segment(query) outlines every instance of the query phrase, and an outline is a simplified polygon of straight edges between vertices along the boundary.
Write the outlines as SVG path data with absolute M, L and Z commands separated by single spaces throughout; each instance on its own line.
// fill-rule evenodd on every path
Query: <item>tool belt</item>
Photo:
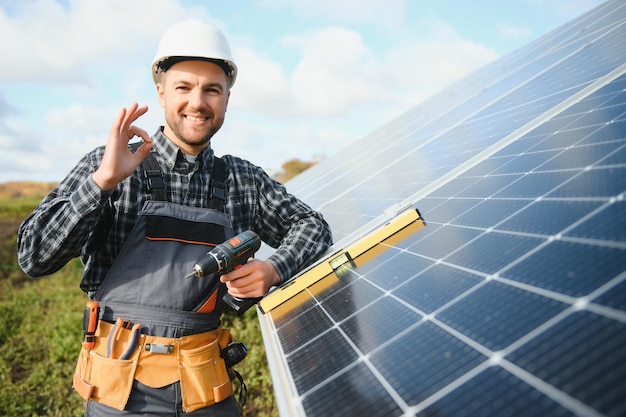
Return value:
M 228 329 L 219 328 L 204 333 L 176 338 L 170 338 L 144 335 L 123 326 L 119 327 L 101 320 L 97 328 L 94 347 L 90 349 L 83 347 L 80 352 L 72 387 L 86 400 L 92 400 L 120 410 L 124 409 L 129 398 L 134 379 L 150 387 L 158 388 L 180 381 L 183 411 L 189 412 L 212 405 L 233 395 L 232 383 L 220 353 L 232 340 Z

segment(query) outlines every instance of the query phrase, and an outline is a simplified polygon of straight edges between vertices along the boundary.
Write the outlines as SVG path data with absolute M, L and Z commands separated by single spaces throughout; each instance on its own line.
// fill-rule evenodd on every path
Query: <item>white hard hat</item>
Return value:
M 197 19 L 191 19 L 177 23 L 170 27 L 162 36 L 152 67 L 152 74 L 155 85 L 158 81 L 158 73 L 167 71 L 173 64 L 186 60 L 205 60 L 221 66 L 224 70 L 227 76 L 229 89 L 234 84 L 237 74 L 237 67 L 232 58 L 229 45 L 223 33 L 215 27 Z

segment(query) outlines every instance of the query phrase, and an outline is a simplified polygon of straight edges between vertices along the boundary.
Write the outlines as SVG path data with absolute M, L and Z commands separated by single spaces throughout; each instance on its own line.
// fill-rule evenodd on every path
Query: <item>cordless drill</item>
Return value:
M 260 248 L 261 240 L 257 234 L 249 230 L 239 234 L 232 238 L 218 245 L 209 252 L 193 266 L 192 273 L 187 277 L 201 277 L 216 272 L 223 274 L 227 273 L 246 263 L 249 258 Z M 241 315 L 260 300 L 260 298 L 248 298 L 244 299 L 232 296 L 228 292 L 223 299 L 227 306 L 238 315 Z

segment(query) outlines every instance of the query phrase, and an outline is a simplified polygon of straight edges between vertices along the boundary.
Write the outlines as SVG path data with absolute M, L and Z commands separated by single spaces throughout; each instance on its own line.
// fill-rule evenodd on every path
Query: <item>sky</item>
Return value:
M 200 18 L 219 27 L 228 39 L 240 73 L 232 90 L 224 125 L 211 141 L 217 155 L 232 154 L 249 160 L 273 173 L 290 159 L 317 160 L 334 155 L 471 72 L 519 48 L 601 4 L 602 0 L 243 0 L 233 1 L 195 0 L 0 0 L 0 181 L 60 181 L 84 154 L 105 143 L 118 111 L 136 102 L 150 108 L 135 124 L 152 134 L 164 121 L 150 70 L 160 37 L 170 25 L 188 18 Z

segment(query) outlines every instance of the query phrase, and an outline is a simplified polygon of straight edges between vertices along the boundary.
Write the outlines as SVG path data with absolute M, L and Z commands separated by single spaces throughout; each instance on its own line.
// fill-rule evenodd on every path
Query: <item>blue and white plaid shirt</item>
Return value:
M 71 259 L 80 256 L 85 266 L 81 287 L 84 292 L 91 293 L 99 288 L 139 216 L 143 204 L 149 197 L 140 168 L 111 191 L 101 191 L 92 178 L 92 173 L 100 166 L 105 147 L 99 147 L 84 156 L 63 181 L 46 197 L 23 223 L 18 231 L 18 259 L 21 267 L 30 276 L 48 275 L 60 269 Z M 268 259 L 274 266 L 283 282 L 312 262 L 332 244 L 330 228 L 321 215 L 287 192 L 285 187 L 270 178 L 261 168 L 235 156 L 227 155 L 222 157 L 229 171 L 226 183 L 228 193 L 225 209 L 232 217 L 235 234 L 250 229 L 256 232 L 266 244 L 277 249 Z M 160 166 L 171 203 L 203 208 L 209 208 L 209 183 L 213 166 L 213 150 L 209 147 L 198 155 L 195 162 L 188 162 L 182 152 L 165 137 L 160 128 L 153 137 L 153 152 Z

